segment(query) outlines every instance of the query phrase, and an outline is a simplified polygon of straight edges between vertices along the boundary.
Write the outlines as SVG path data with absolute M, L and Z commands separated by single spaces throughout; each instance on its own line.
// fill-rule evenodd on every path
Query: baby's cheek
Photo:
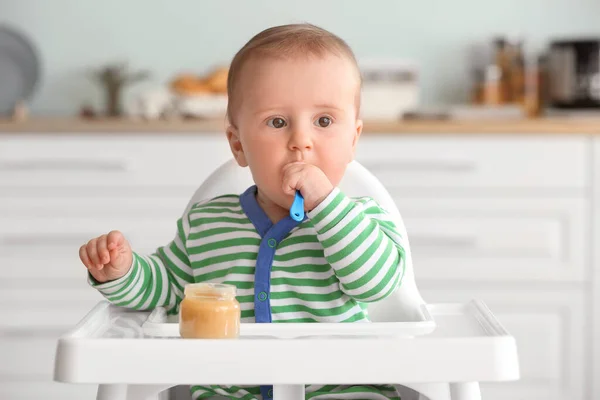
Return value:
M 324 172 L 327 177 L 333 186 L 337 186 L 342 179 L 346 169 L 346 164 L 343 162 L 330 162 L 325 169 Z

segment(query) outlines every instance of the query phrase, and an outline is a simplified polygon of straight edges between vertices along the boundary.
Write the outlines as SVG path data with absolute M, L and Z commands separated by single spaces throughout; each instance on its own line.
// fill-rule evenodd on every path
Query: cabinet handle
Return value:
M 80 243 L 82 244 L 94 236 L 94 234 L 88 233 L 61 234 L 57 233 L 55 234 L 43 234 L 37 235 L 33 234 L 29 235 L 15 235 L 3 237 L 1 241 L 2 245 L 9 246 L 48 246 L 67 245 L 71 246 Z
M 401 172 L 424 173 L 466 173 L 476 171 L 476 164 L 468 161 L 381 161 L 372 163 L 366 162 L 364 163 L 365 167 L 373 173 L 385 171 Z
M 411 246 L 430 247 L 449 247 L 465 249 L 468 248 L 473 248 L 477 247 L 477 242 L 474 237 L 444 236 L 423 236 L 413 235 L 409 238 Z
M 130 168 L 130 163 L 125 160 L 94 160 L 72 159 L 51 159 L 41 160 L 34 159 L 30 160 L 0 161 L 0 171 L 13 172 L 42 171 L 66 171 L 70 172 L 77 171 L 118 172 L 127 172 Z

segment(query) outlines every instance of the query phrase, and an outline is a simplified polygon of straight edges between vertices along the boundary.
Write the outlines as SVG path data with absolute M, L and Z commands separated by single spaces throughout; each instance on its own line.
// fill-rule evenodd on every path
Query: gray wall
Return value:
M 271 25 L 292 22 L 307 21 L 324 27 L 340 35 L 350 43 L 359 58 L 404 58 L 416 61 L 422 69 L 423 103 L 436 104 L 465 100 L 468 92 L 467 49 L 472 42 L 486 40 L 499 33 L 522 33 L 529 39 L 529 49 L 536 51 L 545 46 L 549 38 L 560 35 L 600 35 L 600 0 L 362 0 L 316 0 L 294 1 L 260 0 L 247 1 L 221 0 L 0 0 L 0 22 L 8 23 L 24 31 L 35 42 L 42 54 L 44 71 L 42 83 L 32 103 L 33 111 L 39 114 L 68 114 L 76 112 L 82 102 L 88 101 L 98 104 L 99 92 L 86 76 L 86 69 L 112 60 L 127 59 L 135 67 L 150 68 L 154 74 L 154 81 L 146 83 L 145 87 L 162 84 L 178 72 L 187 70 L 201 72 L 219 63 L 227 63 L 238 48 L 255 33 Z M 145 86 L 138 86 L 128 91 L 129 97 Z

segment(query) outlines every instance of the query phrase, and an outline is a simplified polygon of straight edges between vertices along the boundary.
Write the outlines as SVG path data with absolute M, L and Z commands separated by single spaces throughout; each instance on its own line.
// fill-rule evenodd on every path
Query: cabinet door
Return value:
M 404 219 L 413 256 L 414 268 L 417 279 L 431 280 L 498 281 L 582 281 L 588 278 L 589 244 L 586 239 L 589 225 L 588 201 L 584 199 L 541 199 L 437 198 L 409 198 L 397 196 L 395 200 Z
M 12 379 L 7 381 L 0 380 L 0 399 L 7 400 L 37 400 L 41 399 L 72 400 L 96 400 L 97 385 L 89 384 L 67 384 L 58 382 L 54 382 L 49 379 L 35 379 L 24 381 L 20 381 Z
M 69 327 L 76 323 L 102 297 L 87 284 L 87 271 L 79 259 L 79 247 L 93 237 L 117 229 L 123 232 L 135 251 L 144 254 L 152 253 L 160 246 L 167 245 L 175 236 L 177 220 L 181 215 L 189 199 L 164 197 L 144 199 L 136 198 L 53 198 L 41 200 L 37 198 L 0 198 L 0 328 L 15 330 L 33 326 L 53 327 Z
M 158 246 L 166 245 L 175 237 L 177 220 L 169 218 L 137 219 L 112 217 L 103 219 L 95 218 L 40 218 L 33 220 L 14 218 L 4 218 L 0 228 L 0 279 L 6 278 L 21 279 L 71 279 L 80 276 L 79 272 L 83 266 L 79 260 L 79 247 L 92 238 L 115 229 L 122 230 L 134 249 L 142 254 L 154 252 Z
M 54 289 L 36 290 L 24 290 L 4 289 L 0 291 L 0 351 L 2 362 L 0 362 L 0 399 L 23 400 L 45 398 L 49 399 L 86 400 L 95 400 L 96 385 L 70 385 L 53 382 L 54 360 L 58 338 L 79 322 L 100 299 L 100 295 L 88 286 L 87 290 L 58 290 Z
M 106 187 L 121 188 L 133 185 L 160 187 L 187 186 L 198 186 L 215 168 L 232 157 L 225 137 L 221 134 L 145 136 L 141 134 L 86 134 L 81 136 L 52 134 L 0 135 L 0 188 L 38 187 L 51 188 L 56 186 L 86 188 Z
M 584 294 L 578 290 L 534 291 L 527 289 L 471 289 L 457 286 L 441 289 L 431 289 L 421 284 L 422 295 L 428 303 L 445 302 L 463 302 L 474 298 L 483 300 L 505 328 L 516 338 L 521 375 L 520 381 L 497 383 L 482 383 L 482 398 L 488 400 L 522 399 L 533 400 L 585 400 L 587 392 L 586 365 L 585 355 L 590 351 L 586 346 L 586 331 L 588 325 L 584 317 Z
M 83 265 L 79 262 L 78 248 L 90 239 L 113 230 L 119 230 L 123 232 L 135 251 L 142 253 L 150 253 L 155 251 L 157 247 L 168 244 L 175 236 L 178 218 L 182 215 L 189 198 L 158 196 L 154 199 L 152 195 L 148 198 L 109 197 L 105 198 L 50 198 L 42 200 L 38 198 L 0 198 L 0 281 L 7 279 L 22 280 L 49 280 L 64 287 L 68 280 L 82 279 Z
M 20 338 L 22 333 L 25 337 L 56 337 L 72 328 L 100 301 L 104 300 L 103 296 L 96 290 L 88 285 L 85 274 L 82 274 L 80 282 L 70 287 L 55 285 L 50 281 L 46 285 L 39 287 L 34 283 L 29 285 L 23 284 L 4 285 L 0 291 L 0 335 L 16 339 Z
M 523 192 L 559 190 L 583 193 L 583 189 L 589 187 L 589 139 L 581 135 L 452 135 L 370 135 L 366 133 L 361 137 L 356 156 L 357 160 L 379 178 L 389 190 L 410 191 L 425 189 L 456 191 L 486 190 L 490 191 L 509 190 Z

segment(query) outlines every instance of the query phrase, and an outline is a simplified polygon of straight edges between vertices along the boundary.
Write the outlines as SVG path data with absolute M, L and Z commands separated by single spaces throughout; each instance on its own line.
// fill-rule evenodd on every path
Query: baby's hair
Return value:
M 357 116 L 360 103 L 360 87 L 361 81 L 359 68 L 356 59 L 352 50 L 344 40 L 330 32 L 314 25 L 306 23 L 291 24 L 272 27 L 262 31 L 250 39 L 237 53 L 232 60 L 229 70 L 227 84 L 228 103 L 227 110 L 227 115 L 230 123 L 233 124 L 233 110 L 236 103 L 236 88 L 240 74 L 245 64 L 251 59 L 256 57 L 263 58 L 288 59 L 292 58 L 313 56 L 321 58 L 331 54 L 347 59 L 356 68 L 358 83 L 356 102 L 357 108 Z

